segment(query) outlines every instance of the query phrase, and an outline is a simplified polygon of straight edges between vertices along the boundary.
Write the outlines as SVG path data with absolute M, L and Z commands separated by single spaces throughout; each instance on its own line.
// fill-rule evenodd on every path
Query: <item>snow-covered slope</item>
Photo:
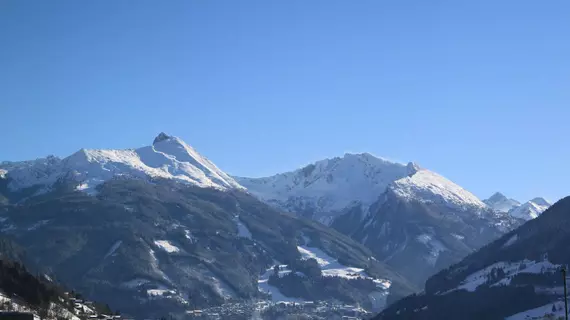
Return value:
M 180 139 L 161 133 L 156 138 L 151 146 L 126 150 L 102 150 L 82 149 L 63 160 L 53 156 L 32 161 L 16 162 L 4 162 L 0 164 L 0 168 L 10 180 L 9 186 L 11 190 L 17 190 L 39 185 L 48 188 L 62 178 L 70 178 L 78 182 L 78 190 L 92 191 L 95 186 L 114 177 L 157 178 L 173 179 L 202 187 L 207 187 L 220 189 L 243 188 L 232 178 L 218 168 L 210 161 L 198 153 L 190 146 Z
M 449 207 L 453 207 L 462 208 L 467 207 L 486 208 L 485 204 L 471 193 L 451 181 L 436 173 L 425 169 L 421 169 L 412 175 L 395 181 L 390 187 L 399 197 L 407 199 L 414 199 L 421 202 L 432 203 L 444 203 Z
M 482 201 L 486 204 L 491 208 L 497 211 L 502 212 L 507 212 L 521 205 L 519 201 L 512 199 L 507 198 L 507 197 L 498 191 L 489 198 Z
M 393 182 L 371 207 L 369 214 L 361 221 L 349 213 L 338 218 L 332 223 L 332 227 L 348 235 L 370 248 L 378 258 L 392 266 L 409 279 L 419 284 L 426 280 L 433 273 L 454 263 L 471 252 L 513 228 L 518 222 L 506 213 L 496 212 L 492 210 L 471 193 L 437 173 L 424 169 L 416 169 L 415 173 Z
M 403 164 L 389 161 L 367 153 L 357 154 L 346 154 L 342 157 L 322 160 L 298 170 L 263 178 L 250 178 L 236 177 L 237 181 L 251 193 L 261 199 L 282 209 L 310 216 L 327 224 L 331 222 L 330 217 L 349 207 L 361 204 L 365 209 L 372 204 L 391 182 L 409 175 L 410 168 Z M 321 216 L 324 212 L 327 216 Z
M 539 216 L 543 212 L 551 206 L 547 201 L 542 198 L 535 198 L 519 206 L 510 211 L 509 214 L 514 217 L 526 220 L 530 220 L 535 218 Z
M 551 204 L 543 198 L 537 197 L 521 205 L 521 203 L 513 199 L 509 199 L 501 193 L 497 192 L 492 196 L 484 201 L 489 207 L 498 212 L 508 212 L 512 216 L 519 219 L 529 220 L 535 218 L 547 209 Z

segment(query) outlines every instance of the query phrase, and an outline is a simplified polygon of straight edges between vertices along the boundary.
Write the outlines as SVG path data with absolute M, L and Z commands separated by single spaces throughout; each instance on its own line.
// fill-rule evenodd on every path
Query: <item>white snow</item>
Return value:
M 509 199 L 505 196 L 499 192 L 494 193 L 489 199 L 484 200 L 483 202 L 496 211 L 505 213 L 521 205 L 519 201 L 513 199 Z
M 167 240 L 155 240 L 154 243 L 156 245 L 166 252 L 171 253 L 179 252 L 180 250 L 180 249 Z
M 316 260 L 320 267 L 323 276 L 328 277 L 336 276 L 348 279 L 364 278 L 373 280 L 377 287 L 383 289 L 388 289 L 391 285 L 391 281 L 384 279 L 377 279 L 367 275 L 362 268 L 351 267 L 340 264 L 337 260 L 318 248 L 305 246 L 297 246 L 298 251 L 301 253 L 302 259 L 308 259 L 312 258 Z
M 75 189 L 86 192 L 92 192 L 97 185 L 117 176 L 125 176 L 139 178 L 159 178 L 172 179 L 202 187 L 207 187 L 225 190 L 231 188 L 244 189 L 236 181 L 218 168 L 210 161 L 201 155 L 179 138 L 166 136 L 150 146 L 137 149 L 119 150 L 97 150 L 83 149 L 63 159 L 52 157 L 20 162 L 1 162 L 0 168 L 11 180 L 9 187 L 14 190 L 37 185 L 51 186 L 60 178 L 70 178 L 81 183 Z
M 486 205 L 474 195 L 451 181 L 436 173 L 422 168 L 410 177 L 406 177 L 398 180 L 393 183 L 390 188 L 399 196 L 405 199 L 415 200 L 425 202 L 443 203 L 451 207 L 456 208 L 474 207 L 479 208 L 486 208 Z
M 564 302 L 558 301 L 559 302 L 550 303 L 546 305 L 529 310 L 507 317 L 505 320 L 528 320 L 535 319 L 537 320 L 548 319 L 544 316 L 550 315 L 554 315 L 555 317 L 551 319 L 556 319 L 564 316 Z M 552 313 L 553 305 L 556 311 Z
M 185 236 L 189 241 L 190 243 L 194 243 L 196 242 L 196 238 L 192 235 L 190 231 L 186 229 L 185 231 L 184 229 L 185 235 Z
M 302 246 L 298 246 L 297 248 L 302 257 L 302 259 L 311 259 L 311 258 L 315 259 L 321 268 L 322 268 L 330 264 L 335 260 L 319 249 L 317 248 L 310 248 Z
M 241 237 L 245 238 L 252 239 L 252 235 L 248 228 L 239 220 L 239 216 L 236 215 L 234 218 L 234 221 L 237 225 L 238 232 L 238 236 Z
M 526 220 L 530 220 L 535 218 L 539 216 L 543 212 L 549 208 L 548 204 L 544 205 L 544 203 L 537 200 L 540 204 L 535 203 L 531 200 L 509 212 L 510 215 L 514 217 Z M 540 199 L 542 198 L 537 198 Z
M 115 242 L 108 251 L 104 257 L 104 259 L 108 258 L 109 256 L 113 255 L 120 246 L 122 243 L 122 241 L 120 240 L 116 242 Z
M 377 290 L 373 292 L 368 296 L 372 304 L 380 309 L 385 306 L 388 290 L 391 285 L 391 281 L 386 279 L 378 279 L 368 276 L 362 268 L 348 267 L 343 265 L 318 248 L 303 246 L 297 246 L 298 249 L 302 256 L 302 259 L 308 259 L 312 258 L 316 260 L 321 268 L 322 275 L 326 277 L 331 277 L 336 276 L 348 279 L 355 279 L 359 278 L 370 279 L 376 284 Z M 259 290 L 263 292 L 270 293 L 272 297 L 272 301 L 277 302 L 281 301 L 298 303 L 303 301 L 302 299 L 287 297 L 282 294 L 279 289 L 268 284 L 269 276 L 274 273 L 274 266 L 267 269 L 265 273 L 261 275 L 258 281 Z M 278 277 L 282 277 L 292 272 L 286 265 L 279 265 Z M 297 274 L 301 276 L 306 276 L 303 274 Z
M 459 240 L 463 240 L 465 237 L 462 235 L 452 233 L 452 236 Z
M 82 183 L 78 185 L 77 185 L 75 189 L 79 191 L 81 191 L 90 189 L 90 186 L 86 183 Z
M 447 292 L 446 293 L 456 290 L 462 289 L 471 292 L 475 291 L 479 286 L 487 283 L 489 276 L 494 268 L 501 269 L 505 272 L 505 277 L 501 279 L 496 283 L 490 285 L 508 285 L 513 276 L 522 273 L 532 273 L 555 272 L 558 270 L 559 266 L 551 263 L 547 260 L 539 261 L 525 260 L 515 262 L 498 262 L 491 265 L 468 276 L 458 287 Z
M 159 296 L 172 295 L 176 294 L 176 291 L 168 289 L 164 287 L 158 287 L 160 288 L 153 289 L 149 289 L 147 290 L 147 294 L 150 296 Z
M 299 303 L 305 300 L 297 298 L 292 297 L 288 297 L 284 295 L 280 292 L 278 288 L 271 286 L 268 282 L 270 275 L 274 273 L 274 268 L 272 267 L 267 269 L 265 273 L 260 276 L 258 282 L 258 287 L 259 291 L 270 294 L 273 302 L 292 302 Z M 278 275 L 281 277 L 291 272 L 291 270 L 287 269 L 285 265 L 279 265 L 279 270 Z
M 344 209 L 360 203 L 365 211 L 384 192 L 390 183 L 407 175 L 408 169 L 405 164 L 398 163 L 376 157 L 368 153 L 354 154 L 347 153 L 342 157 L 322 160 L 297 170 L 263 178 L 244 178 L 236 177 L 236 180 L 252 194 L 269 203 L 286 210 L 296 210 L 300 208 L 313 209 L 318 213 L 325 213 L 333 216 L 340 213 Z M 325 215 L 317 218 L 324 223 L 330 223 L 331 219 Z

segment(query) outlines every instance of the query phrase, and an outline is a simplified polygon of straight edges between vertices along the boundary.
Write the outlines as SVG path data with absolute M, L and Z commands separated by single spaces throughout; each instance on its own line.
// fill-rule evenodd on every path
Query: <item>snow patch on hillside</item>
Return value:
M 163 250 L 169 253 L 173 253 L 181 251 L 180 250 L 180 249 L 167 240 L 155 240 L 154 243 L 156 245 Z
M 150 289 L 147 290 L 147 295 L 152 297 L 163 296 L 167 296 L 176 294 L 176 291 L 172 290 L 162 286 L 158 287 L 160 288 Z
M 269 277 L 275 272 L 273 267 L 267 269 L 259 278 L 258 283 L 258 290 L 271 295 L 271 300 L 274 302 L 291 302 L 300 303 L 306 300 L 292 297 L 288 297 L 284 295 L 280 292 L 278 288 L 273 286 L 268 283 Z M 287 268 L 287 265 L 278 265 L 279 270 L 277 275 L 280 277 L 284 276 L 293 271 Z
M 547 260 L 539 261 L 534 261 L 526 259 L 518 262 L 497 262 L 466 277 L 457 288 L 448 291 L 444 294 L 457 290 L 465 290 L 471 292 L 475 291 L 480 286 L 489 282 L 493 272 L 497 275 L 496 270 L 501 269 L 504 275 L 498 279 L 490 286 L 499 285 L 508 285 L 513 277 L 518 274 L 525 273 L 533 273 L 535 274 L 549 272 L 556 272 L 560 266 L 551 263 Z
M 185 231 L 184 229 L 185 237 L 190 241 L 188 242 L 193 243 L 197 242 L 196 238 L 192 235 L 190 231 L 186 229 Z
M 298 251 L 301 253 L 302 259 L 315 259 L 319 265 L 323 276 L 328 277 L 333 277 L 335 276 L 347 279 L 358 279 L 356 278 L 370 279 L 375 283 L 378 288 L 386 290 L 391 286 L 391 281 L 386 279 L 377 279 L 367 275 L 362 268 L 351 267 L 340 264 L 337 259 L 330 256 L 319 248 L 304 246 L 297 246 Z

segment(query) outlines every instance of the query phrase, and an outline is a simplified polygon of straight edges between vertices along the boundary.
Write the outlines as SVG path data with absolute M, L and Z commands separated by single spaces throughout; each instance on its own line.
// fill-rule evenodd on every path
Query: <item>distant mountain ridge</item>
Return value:
M 377 157 L 368 153 L 356 154 L 347 153 L 342 157 L 321 160 L 297 170 L 262 178 L 233 177 L 251 193 L 261 199 L 281 209 L 302 214 L 326 224 L 332 223 L 333 218 L 348 207 L 357 206 L 362 206 L 365 210 L 376 201 L 379 195 L 384 192 L 388 185 L 394 181 L 407 176 L 414 166 L 411 162 L 408 166 Z
M 564 319 L 564 289 L 560 268 L 570 263 L 568 241 L 570 237 L 570 197 L 565 197 L 557 202 L 540 215 L 469 255 L 457 263 L 429 278 L 421 295 L 412 295 L 401 300 L 380 313 L 375 319 L 381 320 L 424 319 L 504 319 L 513 320 L 536 319 Z
M 32 252 L 37 262 L 49 267 L 63 279 L 100 300 L 111 299 L 123 310 L 160 316 L 164 310 L 185 310 L 250 299 L 266 299 L 294 301 L 331 300 L 357 304 L 373 311 L 413 291 L 434 273 L 457 262 L 470 253 L 515 228 L 536 211 L 541 200 L 537 199 L 518 217 L 508 212 L 493 209 L 467 190 L 448 179 L 415 163 L 401 164 L 364 153 L 322 160 L 297 170 L 264 178 L 231 177 L 179 138 L 160 133 L 148 147 L 123 150 L 99 150 L 83 149 L 64 159 L 54 157 L 22 162 L 1 162 L 0 167 L 0 229 Z
M 520 202 L 514 199 L 510 199 L 501 193 L 500 192 L 496 192 L 489 198 L 482 201 L 493 209 L 502 212 L 507 212 L 516 207 L 520 206 L 521 204 Z
M 501 212 L 507 212 L 514 217 L 525 220 L 534 219 L 548 208 L 551 204 L 543 198 L 539 197 L 534 198 L 523 204 L 516 200 L 508 198 L 499 192 L 497 192 L 490 197 L 490 198 L 483 201 L 490 207 L 495 210 Z
M 48 190 L 60 179 L 71 179 L 80 182 L 76 188 L 86 191 L 93 190 L 99 184 L 119 176 L 135 178 L 157 178 L 170 179 L 202 187 L 209 187 L 223 190 L 232 188 L 243 189 L 235 180 L 215 166 L 211 161 L 201 155 L 179 138 L 160 133 L 154 140 L 153 145 L 136 149 L 110 150 L 83 149 L 63 159 L 52 156 L 30 161 L 0 163 L 0 170 L 3 176 L 10 176 L 9 188 L 13 191 L 33 187 L 39 187 L 41 192 Z

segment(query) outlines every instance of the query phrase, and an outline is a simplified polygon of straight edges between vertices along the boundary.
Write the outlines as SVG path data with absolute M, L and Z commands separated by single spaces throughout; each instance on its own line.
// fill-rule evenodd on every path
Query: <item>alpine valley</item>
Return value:
M 155 318 L 169 315 L 176 318 L 273 319 L 295 314 L 311 319 L 340 319 L 344 316 L 367 317 L 393 304 L 394 308 L 410 298 L 395 302 L 411 294 L 419 292 L 429 277 L 430 294 L 459 285 L 471 274 L 498 261 L 494 251 L 480 263 L 469 266 L 443 285 L 439 280 L 449 267 L 472 263 L 475 249 L 497 250 L 516 247 L 533 234 L 512 232 L 548 218 L 539 215 L 551 205 L 543 199 L 536 198 L 523 204 L 497 194 L 483 201 L 448 179 L 415 163 L 401 164 L 366 154 L 347 154 L 342 157 L 322 160 L 301 169 L 264 178 L 231 177 L 179 138 L 160 133 L 151 146 L 126 150 L 99 150 L 83 149 L 63 159 L 54 156 L 30 161 L 0 163 L 0 234 L 24 250 L 17 256 L 34 270 L 90 299 L 108 304 L 112 309 L 137 318 Z M 382 316 L 393 314 L 389 307 Z

